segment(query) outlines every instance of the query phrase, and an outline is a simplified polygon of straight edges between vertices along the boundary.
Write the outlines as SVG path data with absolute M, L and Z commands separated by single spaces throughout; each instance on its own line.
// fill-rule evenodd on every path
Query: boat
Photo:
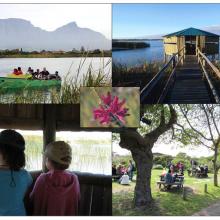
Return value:
M 15 92 L 25 90 L 46 90 L 51 88 L 60 89 L 61 87 L 61 80 L 51 79 L 53 80 L 43 80 L 26 78 L 12 77 L 0 77 L 0 92 L 3 93 Z
M 28 79 L 32 78 L 32 75 L 30 74 L 24 74 L 16 75 L 12 73 L 11 74 L 7 74 L 7 77 L 10 78 L 23 79 Z

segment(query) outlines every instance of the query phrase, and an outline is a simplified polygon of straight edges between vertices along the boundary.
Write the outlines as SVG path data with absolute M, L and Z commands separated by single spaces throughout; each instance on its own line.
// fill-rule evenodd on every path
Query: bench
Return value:
M 116 181 L 120 179 L 122 175 L 112 175 L 113 182 L 114 181 Z
M 175 186 L 179 189 L 183 188 L 183 179 L 182 181 L 178 181 L 171 183 L 167 183 L 164 181 L 157 181 L 157 185 L 159 186 L 159 189 L 161 189 L 162 184 L 165 190 L 166 189 L 167 191 L 169 185 L 170 186 Z

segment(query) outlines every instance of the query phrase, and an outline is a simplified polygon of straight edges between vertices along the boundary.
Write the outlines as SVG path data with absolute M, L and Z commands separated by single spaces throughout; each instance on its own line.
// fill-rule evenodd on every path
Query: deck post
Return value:
M 45 150 L 47 145 L 52 142 L 56 140 L 56 106 L 51 104 L 45 104 L 43 108 L 44 125 L 43 130 L 43 151 Z M 43 170 L 44 172 L 47 171 L 45 164 L 45 158 L 43 158 Z
M 167 61 L 167 56 L 165 52 L 164 54 L 164 63 L 168 62 Z
M 185 187 L 183 187 L 182 196 L 183 200 L 186 200 L 187 198 L 187 192 Z
M 202 59 L 202 64 L 205 69 L 205 67 L 206 61 L 204 60 L 206 59 Z
M 173 53 L 174 58 L 173 56 L 172 68 L 174 69 L 176 65 L 176 58 L 174 54 Z

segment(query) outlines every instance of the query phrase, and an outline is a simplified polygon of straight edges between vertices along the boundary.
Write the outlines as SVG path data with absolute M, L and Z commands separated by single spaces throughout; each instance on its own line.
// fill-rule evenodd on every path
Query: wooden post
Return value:
M 205 61 L 206 63 L 205 59 L 202 59 L 202 64 L 204 68 L 205 66 Z
M 47 145 L 52 142 L 56 140 L 56 105 L 49 104 L 45 104 L 43 108 L 44 121 L 43 136 L 43 151 L 45 151 Z M 47 171 L 45 164 L 45 158 L 43 158 L 43 170 L 44 172 Z
M 207 186 L 207 184 L 205 184 L 204 187 L 204 192 L 207 193 L 208 193 Z
M 183 187 L 182 196 L 183 200 L 186 200 L 187 198 L 187 192 L 185 187 Z
M 167 56 L 165 52 L 164 53 L 164 63 L 168 62 L 167 61 Z
M 172 68 L 174 69 L 176 65 L 176 58 L 175 55 L 172 63 Z

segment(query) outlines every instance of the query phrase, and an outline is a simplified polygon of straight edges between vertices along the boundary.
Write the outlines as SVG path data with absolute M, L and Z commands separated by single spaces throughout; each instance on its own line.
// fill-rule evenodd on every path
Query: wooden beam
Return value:
M 43 151 L 45 151 L 46 147 L 49 143 L 54 142 L 56 139 L 56 106 L 54 105 L 47 105 L 45 104 L 43 108 L 44 128 L 43 126 Z M 45 157 L 43 160 L 43 171 L 46 171 L 45 161 Z
M 30 130 L 42 130 L 43 128 L 43 120 L 37 119 L 18 118 L 15 117 L 0 117 L 0 128 L 5 129 L 13 129 Z

